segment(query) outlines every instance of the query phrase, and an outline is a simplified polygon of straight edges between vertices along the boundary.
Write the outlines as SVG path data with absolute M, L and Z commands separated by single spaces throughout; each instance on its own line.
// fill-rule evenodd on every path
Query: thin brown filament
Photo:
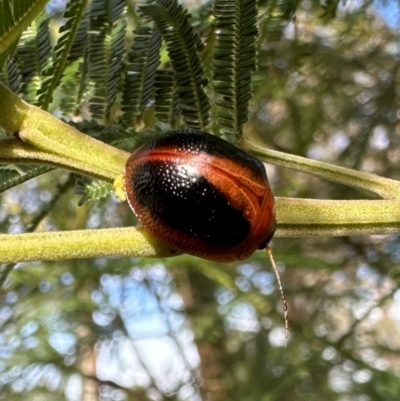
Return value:
M 288 318 L 288 308 L 285 296 L 283 290 L 279 273 L 274 259 L 272 249 L 268 246 L 266 250 L 268 254 L 275 274 L 279 288 L 281 296 L 283 307 L 284 314 L 285 330 L 285 341 L 284 346 L 287 347 L 287 345 L 289 337 Z

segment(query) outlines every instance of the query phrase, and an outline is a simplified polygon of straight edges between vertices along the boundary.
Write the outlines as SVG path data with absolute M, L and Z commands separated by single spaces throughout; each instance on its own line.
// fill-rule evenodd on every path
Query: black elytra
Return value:
M 146 207 L 153 217 L 162 223 L 181 232 L 199 239 L 207 243 L 223 247 L 236 246 L 248 236 L 250 229 L 250 224 L 240 211 L 234 208 L 220 191 L 196 171 L 167 161 L 158 161 L 156 162 L 143 162 L 135 170 L 131 177 L 133 191 L 135 192 L 137 201 Z
M 275 203 L 268 182 L 264 166 L 259 160 L 242 149 L 220 138 L 204 132 L 192 130 L 171 131 L 144 145 L 131 155 L 126 165 L 125 178 L 125 189 L 128 201 L 142 224 L 148 231 L 168 244 L 175 249 L 208 259 L 226 262 L 246 258 L 258 248 L 265 247 L 273 235 L 275 228 Z

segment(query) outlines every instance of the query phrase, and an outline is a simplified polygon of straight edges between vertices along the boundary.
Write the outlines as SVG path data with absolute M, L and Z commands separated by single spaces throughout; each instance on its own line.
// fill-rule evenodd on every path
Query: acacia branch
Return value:
M 178 254 L 160 242 L 152 237 L 142 229 L 132 228 L 117 228 L 110 229 L 18 234 L 0 234 L 0 263 L 40 260 L 59 260 L 105 256 L 165 257 L 172 256 Z M 400 200 L 354 201 L 340 201 L 285 198 L 277 198 L 277 215 L 278 225 L 275 237 L 312 236 L 341 236 L 356 235 L 385 234 L 400 232 Z
M 164 257 L 176 255 L 177 253 L 169 250 L 167 246 L 151 237 L 144 229 L 140 228 L 129 227 L 125 228 L 102 229 L 96 230 L 80 230 L 56 232 L 13 234 L 0 234 L 0 263 L 10 263 L 40 260 L 49 261 L 108 256 Z
M 269 162 L 320 176 L 324 178 L 371 191 L 391 200 L 371 201 L 341 201 L 277 198 L 277 225 L 276 237 L 302 236 L 332 236 L 386 234 L 400 231 L 400 183 L 368 173 L 364 173 L 262 148 L 246 141 L 247 149 Z M 0 141 L 0 163 L 27 163 L 47 164 L 68 169 L 105 180 L 112 181 L 123 172 L 128 153 L 119 150 L 83 134 L 39 108 L 26 104 L 0 83 L 0 126 L 17 135 Z M 171 256 L 175 253 L 140 229 L 132 228 L 115 229 L 0 235 L 0 263 L 39 260 L 55 260 L 115 255 L 145 257 L 160 257 Z
M 368 191 L 376 194 L 385 199 L 400 199 L 400 182 L 373 174 L 359 171 L 322 162 L 269 149 L 263 147 L 255 144 L 246 139 L 243 144 L 244 148 L 260 158 L 262 161 L 315 175 L 324 179 Z
M 129 153 L 120 150 L 120 162 L 109 165 L 99 165 L 97 162 L 93 163 L 91 157 L 84 161 L 69 158 L 67 155 L 53 154 L 46 151 L 39 150 L 14 137 L 11 137 L 0 140 L 0 164 L 17 164 L 46 165 L 66 169 L 74 172 L 107 181 L 112 183 L 118 175 L 122 173 L 127 159 L 129 157 Z
M 81 133 L 74 128 L 56 118 L 47 112 L 37 107 L 30 105 L 23 101 L 0 83 L 0 127 L 14 134 L 15 138 L 8 138 L 0 141 L 0 162 L 7 163 L 27 163 L 46 164 L 63 168 L 106 180 L 111 182 L 124 171 L 126 161 L 129 154 Z
M 276 198 L 277 218 L 277 229 L 274 237 L 294 237 L 317 236 L 381 235 L 400 232 L 400 200 L 324 200 L 289 198 Z

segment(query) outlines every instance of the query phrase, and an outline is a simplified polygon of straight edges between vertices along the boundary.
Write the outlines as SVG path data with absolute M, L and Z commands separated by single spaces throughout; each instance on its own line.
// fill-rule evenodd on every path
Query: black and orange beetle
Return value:
M 259 160 L 242 149 L 216 136 L 196 130 L 169 131 L 168 132 L 142 146 L 129 157 L 125 171 L 125 192 L 129 203 L 142 225 L 153 235 L 163 241 L 174 249 L 213 261 L 228 262 L 246 259 L 255 251 L 266 247 L 274 233 L 276 224 L 274 196 L 271 191 L 264 166 Z

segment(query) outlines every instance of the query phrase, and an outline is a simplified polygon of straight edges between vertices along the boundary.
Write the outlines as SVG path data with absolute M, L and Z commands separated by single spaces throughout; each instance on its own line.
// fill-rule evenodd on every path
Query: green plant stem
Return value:
M 85 175 L 89 175 L 94 178 L 98 178 L 105 181 L 113 182 L 117 174 L 117 170 L 105 169 L 101 171 L 85 162 L 76 161 L 71 161 L 64 156 L 54 155 L 44 151 L 38 150 L 16 138 L 6 138 L 0 141 L 0 164 L 30 164 L 45 165 L 67 169 L 74 172 Z M 121 151 L 121 157 L 124 161 L 130 155 Z
M 19 162 L 34 163 L 36 159 L 38 163 L 61 167 L 74 171 L 78 171 L 84 174 L 112 181 L 124 171 L 126 161 L 130 154 L 103 143 L 81 133 L 72 127 L 54 117 L 50 114 L 34 106 L 29 105 L 11 92 L 4 85 L 0 84 L 0 126 L 12 133 L 19 139 L 13 142 L 8 139 L 0 141 L 0 161 L 17 163 Z
M 330 236 L 367 235 L 376 235 L 396 233 L 400 233 L 400 200 L 324 200 L 289 198 L 276 198 L 277 218 L 277 226 L 276 237 Z
M 130 228 L 122 228 L 90 230 L 17 234 L 0 234 L 0 263 L 4 263 L 28 261 L 43 260 L 48 261 L 108 256 L 164 257 L 177 255 L 169 250 L 164 244 L 152 238 L 141 228 L 128 227 Z
M 373 174 L 358 171 L 318 161 L 273 150 L 267 149 L 261 146 L 255 144 L 248 140 L 243 141 L 243 147 L 258 157 L 265 162 L 293 169 L 318 176 L 327 180 L 343 184 L 368 191 L 376 194 L 385 199 L 400 199 L 400 182 L 386 178 Z
M 142 229 L 131 228 L 110 229 L 39 233 L 17 234 L 0 234 L 0 263 L 8 263 L 22 261 L 45 260 L 58 260 L 104 256 L 164 257 L 177 255 L 159 241 L 153 238 Z M 285 198 L 277 198 L 277 215 L 278 225 L 275 237 L 368 235 L 387 234 L 400 232 L 400 200 L 354 201 L 340 201 Z

